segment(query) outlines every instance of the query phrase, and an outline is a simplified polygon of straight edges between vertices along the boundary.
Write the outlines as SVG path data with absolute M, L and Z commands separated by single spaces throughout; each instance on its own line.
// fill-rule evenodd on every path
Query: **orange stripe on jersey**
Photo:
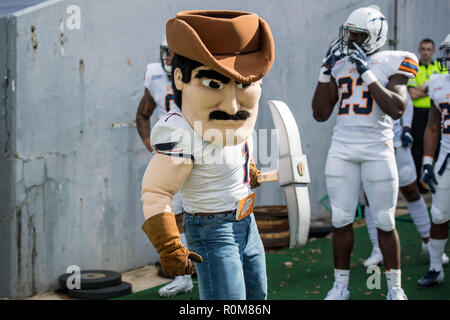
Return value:
M 417 72 L 418 74 L 419 67 L 418 63 L 414 60 L 408 57 L 404 58 L 400 65 L 399 70 L 407 72 L 412 73 L 412 75 L 416 76 Z
M 406 58 L 402 61 L 410 63 L 418 67 L 419 66 L 417 62 L 414 60 L 410 58 Z
M 401 66 L 400 65 L 399 70 L 411 73 L 414 77 L 415 76 L 417 75 L 417 71 L 413 69 L 403 66 Z

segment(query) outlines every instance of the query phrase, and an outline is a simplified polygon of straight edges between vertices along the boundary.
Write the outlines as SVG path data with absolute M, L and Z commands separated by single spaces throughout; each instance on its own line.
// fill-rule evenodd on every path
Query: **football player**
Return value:
M 147 67 L 144 78 L 144 94 L 140 101 L 136 116 L 136 124 L 138 132 L 144 144 L 151 153 L 153 149 L 150 142 L 150 136 L 151 132 L 150 123 L 150 117 L 154 116 L 158 120 L 169 111 L 174 101 L 171 83 L 171 60 L 173 56 L 168 47 L 166 38 L 164 36 L 160 45 L 160 63 L 151 63 L 147 65 Z
M 428 288 L 438 285 L 444 281 L 444 274 L 442 266 L 443 262 L 441 258 L 445 250 L 446 243 L 448 239 L 448 234 L 450 215 L 450 76 L 448 73 L 450 66 L 450 35 L 449 33 L 440 46 L 440 57 L 438 60 L 443 68 L 447 69 L 447 73 L 431 75 L 429 86 L 429 94 L 431 102 L 431 107 L 428 121 L 424 136 L 423 180 L 432 192 L 432 204 L 431 211 L 432 221 L 430 233 L 430 242 L 429 246 L 430 260 L 430 264 L 429 269 L 425 276 L 418 281 L 417 288 Z M 437 160 L 434 164 L 433 156 L 439 143 L 439 131 L 441 130 L 440 152 Z
M 136 124 L 138 132 L 144 144 L 149 151 L 154 152 L 150 141 L 151 129 L 150 118 L 153 117 L 157 120 L 166 115 L 171 108 L 174 101 L 171 78 L 171 62 L 173 55 L 168 46 L 165 35 L 160 44 L 160 63 L 148 63 L 144 78 L 144 95 L 140 101 L 136 116 Z M 193 284 L 191 275 L 186 275 L 182 276 L 176 276 L 173 281 L 160 288 L 158 292 L 160 296 L 169 297 L 182 293 L 189 292 L 193 289 Z M 180 197 L 177 193 L 174 198 L 174 211 L 178 216 L 182 211 L 182 206 Z M 184 233 L 182 232 L 179 238 L 183 244 L 187 245 Z M 179 229 L 183 231 L 182 226 L 179 222 Z M 182 219 L 176 220 L 181 222 Z
M 394 121 L 394 143 L 399 180 L 400 191 L 406 200 L 409 213 L 422 239 L 422 253 L 429 253 L 429 244 L 430 220 L 426 204 L 418 189 L 416 181 L 417 178 L 414 161 L 411 152 L 411 147 L 413 140 L 411 133 L 411 128 L 413 109 L 411 98 L 409 96 L 407 106 L 404 115 L 399 119 Z M 372 252 L 369 258 L 364 262 L 364 266 L 377 265 L 383 262 L 383 257 L 378 242 L 378 238 L 376 229 L 369 205 L 365 206 L 364 214 L 369 236 L 373 246 Z M 442 257 L 443 265 L 448 264 L 449 260 L 448 256 L 444 253 Z
M 181 12 L 167 21 L 166 28 L 167 41 L 171 50 L 175 54 L 172 60 L 172 81 L 175 103 L 170 112 L 153 127 L 151 139 L 156 153 L 149 164 L 142 180 L 142 197 L 145 220 L 142 228 L 160 255 L 163 270 L 170 275 L 191 274 L 196 269 L 199 287 L 200 299 L 267 299 L 267 280 L 264 248 L 258 231 L 253 213 L 254 194 L 249 189 L 255 185 L 257 170 L 252 170 L 252 134 L 258 113 L 258 105 L 261 94 L 261 79 L 270 69 L 274 60 L 274 42 L 268 24 L 254 13 L 233 11 L 202 11 Z M 188 244 L 187 249 L 179 240 L 179 234 L 172 209 L 172 196 L 180 190 L 184 212 L 184 225 Z
M 399 183 L 393 141 L 393 119 L 399 119 L 404 112 L 408 99 L 406 86 L 408 79 L 414 77 L 418 70 L 418 59 L 413 53 L 398 51 L 379 51 L 386 41 L 388 24 L 378 7 L 372 6 L 354 10 L 340 29 L 340 37 L 330 46 L 320 71 L 319 79 L 312 102 L 314 118 L 318 121 L 326 121 L 331 115 L 335 105 L 339 101 L 338 113 L 325 168 L 326 183 L 332 209 L 333 239 L 335 282 L 325 299 L 334 300 L 350 300 L 349 282 L 350 260 L 354 239 L 352 225 L 359 195 L 362 184 L 370 204 L 378 233 L 380 247 L 384 260 L 388 289 L 387 300 L 403 300 L 407 299 L 401 285 L 400 254 L 400 243 L 395 227 L 395 210 Z

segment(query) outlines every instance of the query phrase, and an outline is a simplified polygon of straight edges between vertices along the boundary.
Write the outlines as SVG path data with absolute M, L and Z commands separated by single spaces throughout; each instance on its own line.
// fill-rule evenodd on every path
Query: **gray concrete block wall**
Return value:
M 15 196 L 15 186 L 13 181 L 15 166 L 11 156 L 14 154 L 14 111 L 12 107 L 15 101 L 15 93 L 12 89 L 12 84 L 10 80 L 14 76 L 15 66 L 15 41 L 10 40 L 14 38 L 15 30 L 15 19 L 8 19 L 0 18 L 0 105 L 0 258 L 0 296 L 12 296 L 11 293 L 15 291 L 15 279 L 16 277 L 14 273 L 17 253 L 16 247 L 13 246 L 13 240 L 16 236 L 15 227 L 15 206 L 14 202 Z
M 140 186 L 142 176 L 151 156 L 140 141 L 133 123 L 137 106 L 143 92 L 143 77 L 146 63 L 158 61 L 160 36 L 165 32 L 165 21 L 179 11 L 194 9 L 227 9 L 255 11 L 268 22 L 275 38 L 276 58 L 273 68 L 265 78 L 257 128 L 274 128 L 265 102 L 270 99 L 280 99 L 286 101 L 294 113 L 302 136 L 303 148 L 308 157 L 312 179 L 310 194 L 313 217 L 317 219 L 330 215 L 320 204 L 320 199 L 326 192 L 323 172 L 335 116 L 326 123 L 317 123 L 312 118 L 311 101 L 321 61 L 329 43 L 337 36 L 339 27 L 353 9 L 376 2 L 382 9 L 391 25 L 389 36 L 393 36 L 394 1 L 310 0 L 260 1 L 253 0 L 220 2 L 202 0 L 132 1 L 107 0 L 52 0 L 0 19 L 0 52 L 0 75 L 3 82 L 0 115 L 0 172 L 1 176 L 0 237 L 1 262 L 0 267 L 0 297 L 23 297 L 57 287 L 57 277 L 73 264 L 86 268 L 104 268 L 122 272 L 157 261 L 158 256 L 140 227 L 144 219 L 141 211 Z M 416 34 L 442 35 L 450 30 L 448 23 L 449 6 L 447 1 L 399 0 L 399 49 L 415 50 L 417 42 Z M 284 204 L 282 191 L 273 183 L 261 186 L 257 193 L 257 205 Z M 78 5 L 81 11 L 81 29 L 70 30 L 65 23 L 69 15 L 66 11 L 69 5 Z M 425 23 L 423 11 L 436 18 L 424 28 L 417 21 Z M 10 83 L 6 88 L 3 79 L 8 69 Z

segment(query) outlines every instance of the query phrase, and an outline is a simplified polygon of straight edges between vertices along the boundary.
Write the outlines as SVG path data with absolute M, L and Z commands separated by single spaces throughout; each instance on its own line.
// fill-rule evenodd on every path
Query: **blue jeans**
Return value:
M 205 216 L 196 216 L 185 213 L 183 220 L 188 248 L 203 257 L 203 262 L 195 264 L 198 278 L 200 298 L 202 300 L 265 300 L 267 296 L 267 282 L 265 256 L 264 249 L 253 214 L 248 216 L 240 221 L 235 220 L 235 213 L 220 214 Z

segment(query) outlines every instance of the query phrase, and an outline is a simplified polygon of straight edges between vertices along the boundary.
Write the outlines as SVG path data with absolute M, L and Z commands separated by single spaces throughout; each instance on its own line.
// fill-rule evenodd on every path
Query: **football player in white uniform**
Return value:
M 327 188 L 332 209 L 333 238 L 335 281 L 326 298 L 332 300 L 345 300 L 350 298 L 349 285 L 350 260 L 354 239 L 353 229 L 352 225 L 359 195 L 362 186 L 370 203 L 378 233 L 380 248 L 383 255 L 388 286 L 387 299 L 398 300 L 407 298 L 401 286 L 400 255 L 400 243 L 395 227 L 395 210 L 398 191 L 398 176 L 393 141 L 393 120 L 401 117 L 408 102 L 406 82 L 417 74 L 418 68 L 417 58 L 413 53 L 397 51 L 379 51 L 386 41 L 388 24 L 378 7 L 371 6 L 358 9 L 352 12 L 340 30 L 340 38 L 332 43 L 322 66 L 312 103 L 314 118 L 318 121 L 326 121 L 331 115 L 335 105 L 339 101 L 338 114 L 328 155 L 325 172 Z
M 150 135 L 151 131 L 150 124 L 150 119 L 152 116 L 159 119 L 169 111 L 173 104 L 173 95 L 170 75 L 171 73 L 171 60 L 173 56 L 168 47 L 165 36 L 160 43 L 160 63 L 152 63 L 148 64 L 146 70 L 144 78 L 144 94 L 140 101 L 136 116 L 136 123 L 138 132 L 144 144 L 151 153 L 153 149 L 150 142 Z
M 402 194 L 406 200 L 409 213 L 422 239 L 422 253 L 428 253 L 430 226 L 430 220 L 426 204 L 418 189 L 416 181 L 417 178 L 414 161 L 411 152 L 411 147 L 413 140 L 411 133 L 411 127 L 413 112 L 414 112 L 411 99 L 409 96 L 407 106 L 403 116 L 399 119 L 394 121 L 394 143 L 396 159 L 399 177 L 399 186 Z M 364 262 L 364 266 L 377 265 L 383 262 L 383 257 L 378 242 L 378 237 L 376 229 L 369 205 L 366 205 L 364 212 L 365 220 L 373 248 L 370 257 Z M 444 253 L 442 257 L 443 264 L 447 264 L 449 260 L 448 256 Z
M 417 288 L 427 288 L 435 286 L 444 281 L 444 275 L 441 258 L 447 244 L 450 215 L 450 75 L 448 71 L 450 67 L 450 34 L 448 34 L 440 47 L 440 57 L 438 60 L 445 69 L 446 67 L 447 73 L 437 74 L 431 76 L 429 84 L 429 93 L 431 105 L 428 122 L 424 136 L 423 180 L 432 192 L 432 205 L 431 210 L 432 222 L 430 234 L 430 242 L 429 246 L 430 260 L 429 270 L 425 276 L 418 281 Z M 433 167 L 433 157 L 439 143 L 439 131 L 441 130 L 441 136 L 439 156 Z
M 166 28 L 167 41 L 171 50 L 175 54 L 172 60 L 172 82 L 176 106 L 153 127 L 151 139 L 156 153 L 149 164 L 143 178 L 142 187 L 142 197 L 145 220 L 142 228 L 160 255 L 163 270 L 168 274 L 177 275 L 191 274 L 196 269 L 199 287 L 200 299 L 267 299 L 267 281 L 264 249 L 253 214 L 254 193 L 249 190 L 256 178 L 257 170 L 252 170 L 252 135 L 258 112 L 258 105 L 261 94 L 261 79 L 271 68 L 274 58 L 274 42 L 268 24 L 254 13 L 231 11 L 202 11 L 181 12 L 167 21 Z M 185 227 L 188 249 L 180 243 L 172 207 L 172 196 L 180 190 L 182 197 Z
M 160 63 L 148 63 L 144 78 L 144 95 L 140 101 L 136 116 L 136 124 L 138 132 L 144 144 L 149 151 L 154 152 L 150 141 L 151 127 L 150 118 L 153 117 L 158 120 L 167 114 L 174 103 L 171 78 L 171 60 L 173 56 L 168 47 L 166 38 L 163 36 L 160 46 Z M 191 275 L 185 275 L 183 276 L 176 276 L 173 281 L 160 288 L 158 292 L 160 296 L 167 297 L 174 296 L 181 293 L 190 292 L 193 288 L 193 284 Z M 174 212 L 177 216 L 178 227 L 181 231 L 180 241 L 186 246 L 186 240 L 181 223 L 182 219 L 178 218 L 182 211 L 182 205 L 180 197 L 178 193 L 174 198 Z

